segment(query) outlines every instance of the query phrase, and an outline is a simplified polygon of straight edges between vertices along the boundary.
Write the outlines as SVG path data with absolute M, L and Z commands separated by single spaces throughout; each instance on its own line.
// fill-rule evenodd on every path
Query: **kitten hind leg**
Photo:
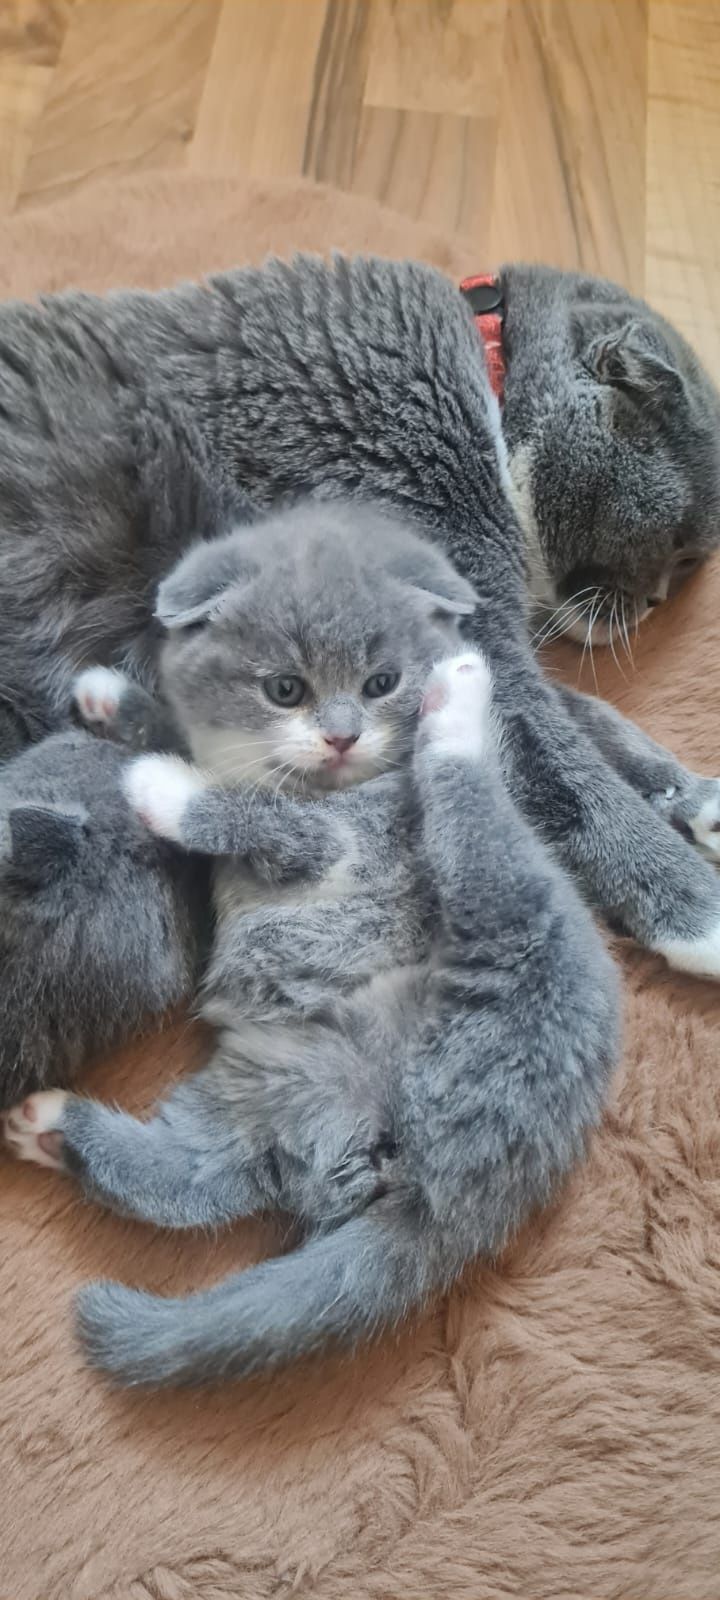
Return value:
M 587 1130 L 597 1119 L 618 1049 L 618 999 L 614 967 L 590 916 L 572 886 L 518 810 L 506 788 L 498 755 L 490 673 L 484 660 L 468 656 L 442 663 L 430 680 L 419 727 L 414 770 L 422 807 L 423 845 L 439 909 L 426 998 L 426 1025 L 408 1099 L 411 1134 L 436 1216 L 446 1216 L 456 1238 L 465 1235 L 468 1255 L 480 1250 L 494 1253 L 581 1153 Z
M 87 1195 L 119 1213 L 170 1228 L 219 1225 L 236 1217 L 253 1214 L 272 1202 L 263 1161 L 255 1158 L 243 1145 L 236 1128 L 217 1113 L 204 1118 L 202 1083 L 206 1073 L 179 1087 L 147 1123 L 93 1100 L 55 1089 L 32 1095 L 2 1117 L 5 1140 L 15 1157 L 74 1175 Z M 187 1092 L 200 1085 L 198 1094 Z
M 699 775 L 686 768 L 671 752 L 656 742 L 639 727 L 602 699 L 558 684 L 555 690 L 569 714 L 621 777 L 676 829 L 690 839 L 711 859 L 720 860 L 720 780 Z

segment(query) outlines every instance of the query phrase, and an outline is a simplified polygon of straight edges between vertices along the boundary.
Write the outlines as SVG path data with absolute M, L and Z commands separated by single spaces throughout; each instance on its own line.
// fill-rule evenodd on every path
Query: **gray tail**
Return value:
M 255 1266 L 205 1291 L 183 1299 L 161 1298 L 110 1283 L 91 1284 L 80 1293 L 77 1304 L 79 1335 L 90 1362 L 121 1384 L 150 1386 L 206 1383 L 266 1371 L 331 1344 L 348 1347 L 398 1321 L 430 1292 L 448 1282 L 463 1263 L 456 1259 L 453 1267 L 429 1221 L 386 1200 L 328 1234 L 313 1238 L 296 1251 Z

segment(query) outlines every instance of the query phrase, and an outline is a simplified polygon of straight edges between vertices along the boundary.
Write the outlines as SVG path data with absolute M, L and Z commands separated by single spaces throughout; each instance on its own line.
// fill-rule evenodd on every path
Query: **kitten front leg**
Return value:
M 14 1157 L 75 1176 L 87 1196 L 122 1214 L 169 1228 L 216 1226 L 239 1216 L 249 1215 L 270 1204 L 272 1197 L 263 1181 L 262 1164 L 253 1160 L 221 1122 L 202 1118 L 202 1095 L 194 1105 L 185 1085 L 182 1095 L 177 1090 L 150 1121 L 144 1122 L 93 1100 L 55 1089 L 31 1095 L 2 1116 L 4 1138 Z
M 568 713 L 561 698 L 514 643 L 495 636 L 492 656 L 496 695 L 504 726 L 503 756 L 513 793 L 526 815 L 612 925 L 666 958 L 671 965 L 704 977 L 720 978 L 720 883 L 710 864 L 625 781 Z
M 286 796 L 257 789 L 225 788 L 214 784 L 198 769 L 175 757 L 147 756 L 132 762 L 125 776 L 124 788 L 130 805 L 152 831 L 195 852 L 212 856 L 237 855 L 262 876 L 277 882 L 296 878 L 317 879 L 353 850 L 349 827 L 320 801 L 298 802 Z
M 156 835 L 181 845 L 190 850 L 197 848 L 190 811 L 191 802 L 195 797 L 208 794 L 210 787 L 208 778 L 197 768 L 178 757 L 159 754 L 141 757 L 131 763 L 124 776 L 123 785 L 128 802 L 141 821 Z M 209 850 L 208 854 L 222 854 L 222 850 Z
M 506 786 L 500 758 L 502 730 L 494 712 L 495 688 L 489 665 L 482 655 L 470 652 L 438 663 L 431 676 L 420 715 L 414 769 L 422 810 L 423 843 L 439 902 L 442 937 L 436 953 L 436 970 L 450 967 L 454 974 L 450 989 L 456 1011 L 466 981 L 496 1002 L 505 990 L 526 1006 L 542 1008 L 546 986 L 561 992 L 561 967 L 574 973 L 572 988 L 580 986 L 581 956 L 595 965 L 595 992 L 602 1005 L 602 981 L 607 978 L 607 1017 L 612 1009 L 610 966 L 592 922 L 570 884 L 517 807 Z M 563 951 L 559 962 L 550 957 L 552 945 Z
M 148 750 L 186 753 L 186 747 L 170 711 L 140 684 L 119 670 L 97 666 L 86 669 L 75 678 L 73 685 L 73 702 L 84 724 L 89 728 L 137 751 Z
M 693 842 L 711 859 L 720 860 L 720 780 L 701 776 L 684 767 L 670 752 L 650 738 L 635 724 L 605 701 L 558 684 L 556 691 L 573 720 L 593 742 L 618 773 L 665 819 Z

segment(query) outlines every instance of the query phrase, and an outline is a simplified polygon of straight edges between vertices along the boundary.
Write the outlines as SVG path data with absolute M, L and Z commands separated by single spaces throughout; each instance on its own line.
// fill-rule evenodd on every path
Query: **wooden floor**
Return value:
M 720 378 L 720 0 L 0 0 L 0 213 L 54 199 L 90 179 L 155 166 L 287 176 L 301 173 L 381 198 L 396 208 L 470 237 L 480 267 L 507 257 L 533 257 L 607 273 L 648 295 L 693 337 Z

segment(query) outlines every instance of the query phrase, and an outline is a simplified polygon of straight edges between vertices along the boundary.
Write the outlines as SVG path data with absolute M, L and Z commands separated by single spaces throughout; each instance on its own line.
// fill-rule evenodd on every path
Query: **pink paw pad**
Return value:
M 442 709 L 447 704 L 447 693 L 444 687 L 440 684 L 435 684 L 426 692 L 423 698 L 420 709 L 420 716 L 422 717 Z
M 84 721 L 90 724 L 106 724 L 112 722 L 116 716 L 123 696 L 128 686 L 128 680 L 118 670 L 102 667 L 93 667 L 85 670 L 76 678 L 73 691 L 76 704 Z
M 22 1102 L 2 1115 L 2 1130 L 7 1147 L 16 1158 L 57 1170 L 62 1170 L 64 1137 L 60 1125 L 67 1098 L 66 1092 L 59 1090 L 50 1090 L 29 1096 Z

